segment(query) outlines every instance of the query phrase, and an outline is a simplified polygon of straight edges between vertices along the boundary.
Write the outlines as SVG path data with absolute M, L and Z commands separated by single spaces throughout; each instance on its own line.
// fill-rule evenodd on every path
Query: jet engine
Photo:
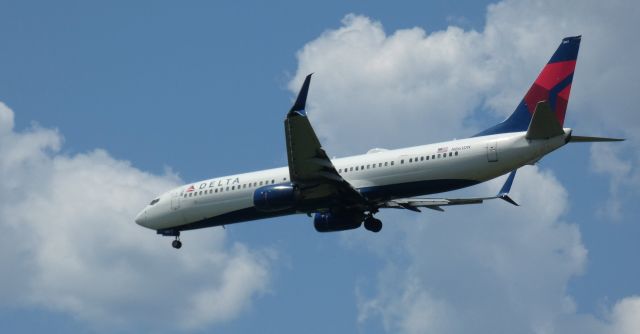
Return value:
M 334 213 L 329 212 L 323 213 L 316 213 L 314 219 L 314 226 L 317 232 L 330 232 L 354 229 L 360 227 L 364 219 L 364 214 L 361 212 L 346 211 Z
M 265 212 L 273 212 L 290 209 L 295 207 L 299 194 L 296 188 L 291 184 L 278 184 L 274 185 L 269 185 L 261 187 L 255 190 L 253 197 L 253 203 L 257 210 Z

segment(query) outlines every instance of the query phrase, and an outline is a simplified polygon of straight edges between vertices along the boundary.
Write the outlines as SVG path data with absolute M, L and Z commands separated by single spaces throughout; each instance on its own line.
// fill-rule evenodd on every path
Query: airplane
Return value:
M 536 163 L 547 154 L 569 143 L 619 141 L 624 139 L 572 135 L 572 129 L 563 127 L 581 36 L 572 36 L 564 39 L 511 115 L 503 121 L 469 138 L 392 150 L 374 149 L 362 155 L 331 159 L 322 146 L 305 112 L 306 102 L 312 74 L 306 77 L 297 97 L 284 121 L 288 166 L 265 170 L 219 177 L 187 184 L 168 191 L 153 199 L 135 218 L 136 224 L 155 230 L 158 235 L 175 237 L 171 245 L 177 249 L 182 247 L 180 233 L 184 231 L 294 214 L 306 214 L 313 217 L 314 228 L 320 233 L 355 229 L 361 226 L 372 232 L 380 232 L 383 223 L 374 216 L 382 208 L 404 209 L 419 212 L 424 208 L 442 211 L 445 206 L 476 204 L 493 199 L 502 199 L 514 205 L 518 205 L 508 194 L 518 168 Z M 475 198 L 421 198 L 416 196 L 435 194 L 467 187 L 498 177 L 510 173 L 498 195 Z

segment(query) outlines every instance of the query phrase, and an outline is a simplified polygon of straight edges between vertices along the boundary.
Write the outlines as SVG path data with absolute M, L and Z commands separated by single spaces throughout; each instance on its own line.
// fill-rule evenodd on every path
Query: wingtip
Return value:
M 517 203 L 506 194 L 504 194 L 498 197 L 502 199 L 505 201 L 515 206 L 519 206 L 519 204 Z

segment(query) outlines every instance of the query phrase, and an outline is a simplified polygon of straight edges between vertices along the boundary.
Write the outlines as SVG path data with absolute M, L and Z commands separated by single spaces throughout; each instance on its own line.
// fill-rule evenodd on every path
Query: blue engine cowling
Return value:
M 314 217 L 314 226 L 317 232 L 330 232 L 354 229 L 360 227 L 364 219 L 364 214 L 360 212 L 345 211 L 347 212 L 333 213 L 328 212 L 326 213 L 316 213 Z
M 298 190 L 290 183 L 288 184 L 279 184 L 263 186 L 255 190 L 253 197 L 253 203 L 257 210 L 265 212 L 273 212 L 290 209 L 295 207 L 298 197 Z

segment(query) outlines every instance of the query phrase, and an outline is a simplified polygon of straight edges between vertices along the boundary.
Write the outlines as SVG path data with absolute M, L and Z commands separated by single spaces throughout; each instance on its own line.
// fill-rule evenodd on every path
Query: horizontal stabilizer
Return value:
M 551 109 L 550 104 L 546 101 L 539 101 L 537 104 L 533 115 L 526 134 L 526 138 L 531 140 L 540 139 L 548 139 L 564 134 L 564 130 Z
M 610 142 L 619 141 L 623 141 L 626 139 L 613 138 L 601 137 L 581 136 L 576 136 L 573 135 L 569 138 L 569 142 Z

